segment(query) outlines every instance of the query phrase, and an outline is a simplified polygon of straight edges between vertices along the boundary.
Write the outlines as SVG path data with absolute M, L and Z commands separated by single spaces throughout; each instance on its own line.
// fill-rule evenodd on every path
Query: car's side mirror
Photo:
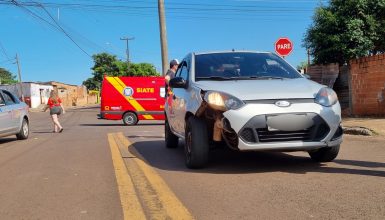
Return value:
M 169 82 L 169 86 L 172 88 L 186 88 L 187 84 L 186 80 L 181 77 L 176 77 L 172 79 Z
M 303 75 L 305 78 L 310 80 L 311 78 L 311 76 L 307 74 L 303 74 Z

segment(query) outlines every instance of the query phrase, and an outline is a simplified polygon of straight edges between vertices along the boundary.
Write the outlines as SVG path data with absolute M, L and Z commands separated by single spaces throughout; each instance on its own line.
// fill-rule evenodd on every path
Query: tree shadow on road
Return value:
M 210 161 L 207 167 L 203 169 L 192 170 L 185 167 L 184 160 L 183 143 L 179 142 L 179 147 L 175 149 L 166 149 L 164 141 L 138 141 L 133 144 L 134 149 L 152 166 L 164 170 L 169 170 L 186 172 L 201 173 L 230 174 L 255 173 L 276 172 L 283 172 L 301 174 L 312 173 L 316 172 L 323 173 L 346 174 L 369 176 L 385 177 L 385 171 L 377 170 L 371 170 L 366 168 L 385 168 L 385 163 L 366 161 L 347 160 L 338 158 L 332 162 L 328 163 L 318 163 L 311 160 L 309 156 L 294 156 L 286 153 L 276 152 L 238 152 L 226 148 L 222 149 L 215 149 L 210 152 Z

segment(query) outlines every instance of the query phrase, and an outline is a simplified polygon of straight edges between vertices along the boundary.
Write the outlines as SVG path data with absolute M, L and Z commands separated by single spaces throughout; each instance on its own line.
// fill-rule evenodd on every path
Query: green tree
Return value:
M 131 63 L 130 66 L 129 76 L 157 76 L 161 75 L 156 71 L 156 69 L 153 64 L 147 63 L 140 63 L 134 64 L 136 63 Z
M 100 82 L 96 81 L 93 77 L 89 78 L 87 80 L 83 81 L 83 85 L 87 87 L 88 90 L 99 90 L 100 86 Z
M 0 67 L 0 84 L 12 84 L 17 82 L 16 77 L 16 76 L 12 74 L 12 73 L 5 69 Z
M 383 39 L 385 35 L 384 19 L 385 17 L 385 0 L 331 0 L 329 6 L 321 6 L 317 8 L 313 17 L 313 24 L 308 28 L 303 41 L 303 46 L 309 49 L 311 54 L 314 58 L 315 64 L 337 62 L 342 64 L 354 58 L 385 51 Z
M 130 69 L 127 63 L 119 60 L 113 55 L 106 53 L 99 53 L 101 54 L 96 54 L 92 56 L 94 61 L 94 66 L 91 68 L 93 77 L 87 79 L 83 83 L 88 89 L 95 90 L 99 89 L 104 76 L 104 75 L 109 76 L 154 76 L 159 75 L 153 65 L 148 63 L 140 63 L 136 64 L 134 63 L 130 63 Z

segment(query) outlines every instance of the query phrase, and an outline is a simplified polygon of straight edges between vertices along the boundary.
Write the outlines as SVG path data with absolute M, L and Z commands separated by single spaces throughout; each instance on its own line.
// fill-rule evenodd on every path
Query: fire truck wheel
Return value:
M 173 134 L 171 130 L 167 119 L 166 118 L 165 125 L 165 139 L 166 147 L 169 148 L 177 148 L 178 146 L 178 142 L 179 138 L 174 134 Z
M 138 119 L 135 113 L 132 112 L 128 112 L 123 115 L 123 120 L 124 124 L 129 126 L 137 124 L 138 120 Z

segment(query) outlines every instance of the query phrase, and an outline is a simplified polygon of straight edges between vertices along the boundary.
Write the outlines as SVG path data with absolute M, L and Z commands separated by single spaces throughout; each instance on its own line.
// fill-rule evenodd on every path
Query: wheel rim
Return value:
M 23 129 L 22 127 L 23 131 L 24 136 L 27 136 L 29 132 L 28 124 L 25 122 L 23 124 Z
M 133 124 L 134 123 L 134 119 L 132 115 L 128 115 L 130 116 L 126 116 L 125 119 L 126 123 L 129 124 Z

